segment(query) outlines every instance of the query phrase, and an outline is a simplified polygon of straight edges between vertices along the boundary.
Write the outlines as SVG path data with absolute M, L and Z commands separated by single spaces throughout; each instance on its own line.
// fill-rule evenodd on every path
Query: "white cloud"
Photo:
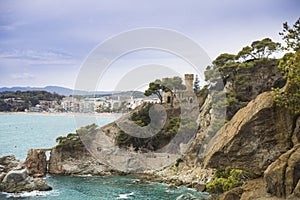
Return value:
M 14 73 L 16 74 L 11 74 L 11 78 L 19 80 L 36 79 L 34 78 L 36 78 L 33 74 L 27 73 Z
M 12 49 L 8 50 L 0 50 L 0 58 L 4 59 L 15 60 L 24 61 L 32 65 L 69 65 L 76 64 L 78 63 L 75 59 L 74 60 L 72 55 L 63 51 L 59 50 L 51 49 L 42 50 L 24 49 Z

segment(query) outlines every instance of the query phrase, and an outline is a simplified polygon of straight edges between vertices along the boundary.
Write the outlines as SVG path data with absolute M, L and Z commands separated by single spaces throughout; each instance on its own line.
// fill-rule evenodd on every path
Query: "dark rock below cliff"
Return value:
M 0 158 L 0 192 L 16 193 L 20 192 L 37 190 L 44 191 L 50 190 L 52 189 L 43 179 L 39 178 L 34 178 L 28 175 L 28 172 L 24 165 L 24 164 L 17 160 L 16 160 L 14 156 L 10 155 L 11 156 L 7 156 Z

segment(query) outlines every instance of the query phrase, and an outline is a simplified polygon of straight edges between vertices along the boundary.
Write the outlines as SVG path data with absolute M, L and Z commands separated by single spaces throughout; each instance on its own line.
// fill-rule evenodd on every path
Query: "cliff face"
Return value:
M 81 175 L 85 174 L 100 175 L 110 175 L 110 169 L 106 166 L 102 164 L 97 160 L 87 151 L 85 147 L 68 148 L 64 147 L 54 147 L 51 151 L 50 155 L 48 171 L 50 174 L 63 175 Z
M 300 198 L 300 144 L 297 144 L 290 150 L 285 153 L 279 157 L 279 159 L 272 163 L 267 169 L 264 174 L 264 178 L 266 183 L 267 189 L 268 192 L 276 196 L 285 198 L 286 197 L 295 197 Z
M 211 139 L 204 154 L 204 166 L 212 168 L 233 168 L 242 169 L 256 174 L 257 175 L 262 175 L 265 169 L 283 153 L 292 147 L 293 118 L 286 110 L 277 108 L 273 102 L 274 93 L 270 92 L 266 92 L 259 95 L 256 99 L 251 101 L 245 108 L 240 109 L 230 121 L 218 131 L 216 135 Z
M 197 133 L 195 139 L 188 150 L 183 156 L 181 160 L 177 160 L 175 164 L 168 167 L 162 170 L 155 172 L 155 174 L 159 176 L 163 182 L 170 183 L 176 185 L 183 185 L 181 184 L 187 185 L 196 189 L 199 191 L 204 191 L 206 183 L 212 180 L 213 176 L 213 169 L 204 169 L 199 161 L 199 152 L 202 148 L 204 144 L 204 140 L 208 135 L 208 130 L 211 124 L 212 118 L 211 108 L 212 106 L 212 99 L 211 95 L 208 95 L 201 107 L 199 115 L 197 120 L 200 128 Z
M 28 170 L 29 175 L 35 177 L 42 177 L 46 175 L 47 171 L 47 162 L 46 153 L 45 155 L 46 150 L 42 149 L 31 149 L 29 150 L 28 151 L 27 156 L 24 164 Z
M 240 187 L 231 190 L 223 194 L 220 199 L 224 200 L 239 199 L 245 200 L 248 199 L 280 199 L 284 198 L 291 199 L 300 199 L 300 146 L 299 142 L 300 130 L 300 117 L 291 115 L 286 109 L 276 107 L 273 101 L 274 92 L 266 92 L 259 95 L 256 99 L 251 101 L 245 108 L 240 109 L 228 123 L 223 126 L 209 142 L 205 151 L 203 164 L 205 168 L 211 168 L 220 169 L 224 168 L 239 169 L 254 173 L 259 178 L 250 181 Z

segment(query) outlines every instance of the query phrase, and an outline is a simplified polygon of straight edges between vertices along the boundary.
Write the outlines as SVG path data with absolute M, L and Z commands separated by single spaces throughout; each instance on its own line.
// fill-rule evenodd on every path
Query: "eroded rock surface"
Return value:
M 34 190 L 47 191 L 53 189 L 41 178 L 36 178 L 29 176 L 28 171 L 25 166 L 24 164 L 17 160 L 16 160 L 14 156 L 10 155 L 11 156 L 5 156 L 1 158 L 0 159 L 0 192 L 17 193 L 26 191 L 29 192 Z
M 257 175 L 262 175 L 266 168 L 273 162 L 283 153 L 292 147 L 292 130 L 293 120 L 290 114 L 285 110 L 276 107 L 273 101 L 274 93 L 272 92 L 266 92 L 259 95 L 256 99 L 252 101 L 245 107 L 239 110 L 231 120 L 217 132 L 215 136 L 211 139 L 205 152 L 204 166 L 214 168 L 227 168 L 240 169 L 252 172 Z
M 300 198 L 299 188 L 300 186 L 300 144 L 297 144 L 296 146 L 282 155 L 273 163 L 268 167 L 264 174 L 264 178 L 266 183 L 267 188 L 267 192 L 271 193 L 273 195 L 278 196 L 276 197 Z
M 29 175 L 35 177 L 42 177 L 46 175 L 47 171 L 47 160 L 45 152 L 47 150 L 39 149 L 29 149 L 27 155 L 26 160 L 24 164 L 28 170 Z
M 106 175 L 110 174 L 110 169 L 106 166 L 102 164 L 96 159 L 83 147 L 70 148 L 62 147 L 54 147 L 51 151 L 50 155 L 49 166 L 48 170 L 50 174 L 65 175 L 82 175 L 86 174 L 99 175 Z

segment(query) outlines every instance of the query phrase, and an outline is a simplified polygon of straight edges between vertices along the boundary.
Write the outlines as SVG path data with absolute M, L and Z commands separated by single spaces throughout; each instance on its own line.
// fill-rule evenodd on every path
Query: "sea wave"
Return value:
M 55 190 L 49 191 L 39 191 L 35 190 L 30 192 L 14 193 L 8 193 L 2 192 L 2 194 L 6 195 L 7 198 L 23 198 L 27 197 L 44 196 L 59 196 L 59 191 Z
M 119 194 L 118 198 L 116 199 L 126 199 L 131 198 L 129 197 L 134 195 L 134 192 L 130 192 L 132 193 L 124 194 Z

